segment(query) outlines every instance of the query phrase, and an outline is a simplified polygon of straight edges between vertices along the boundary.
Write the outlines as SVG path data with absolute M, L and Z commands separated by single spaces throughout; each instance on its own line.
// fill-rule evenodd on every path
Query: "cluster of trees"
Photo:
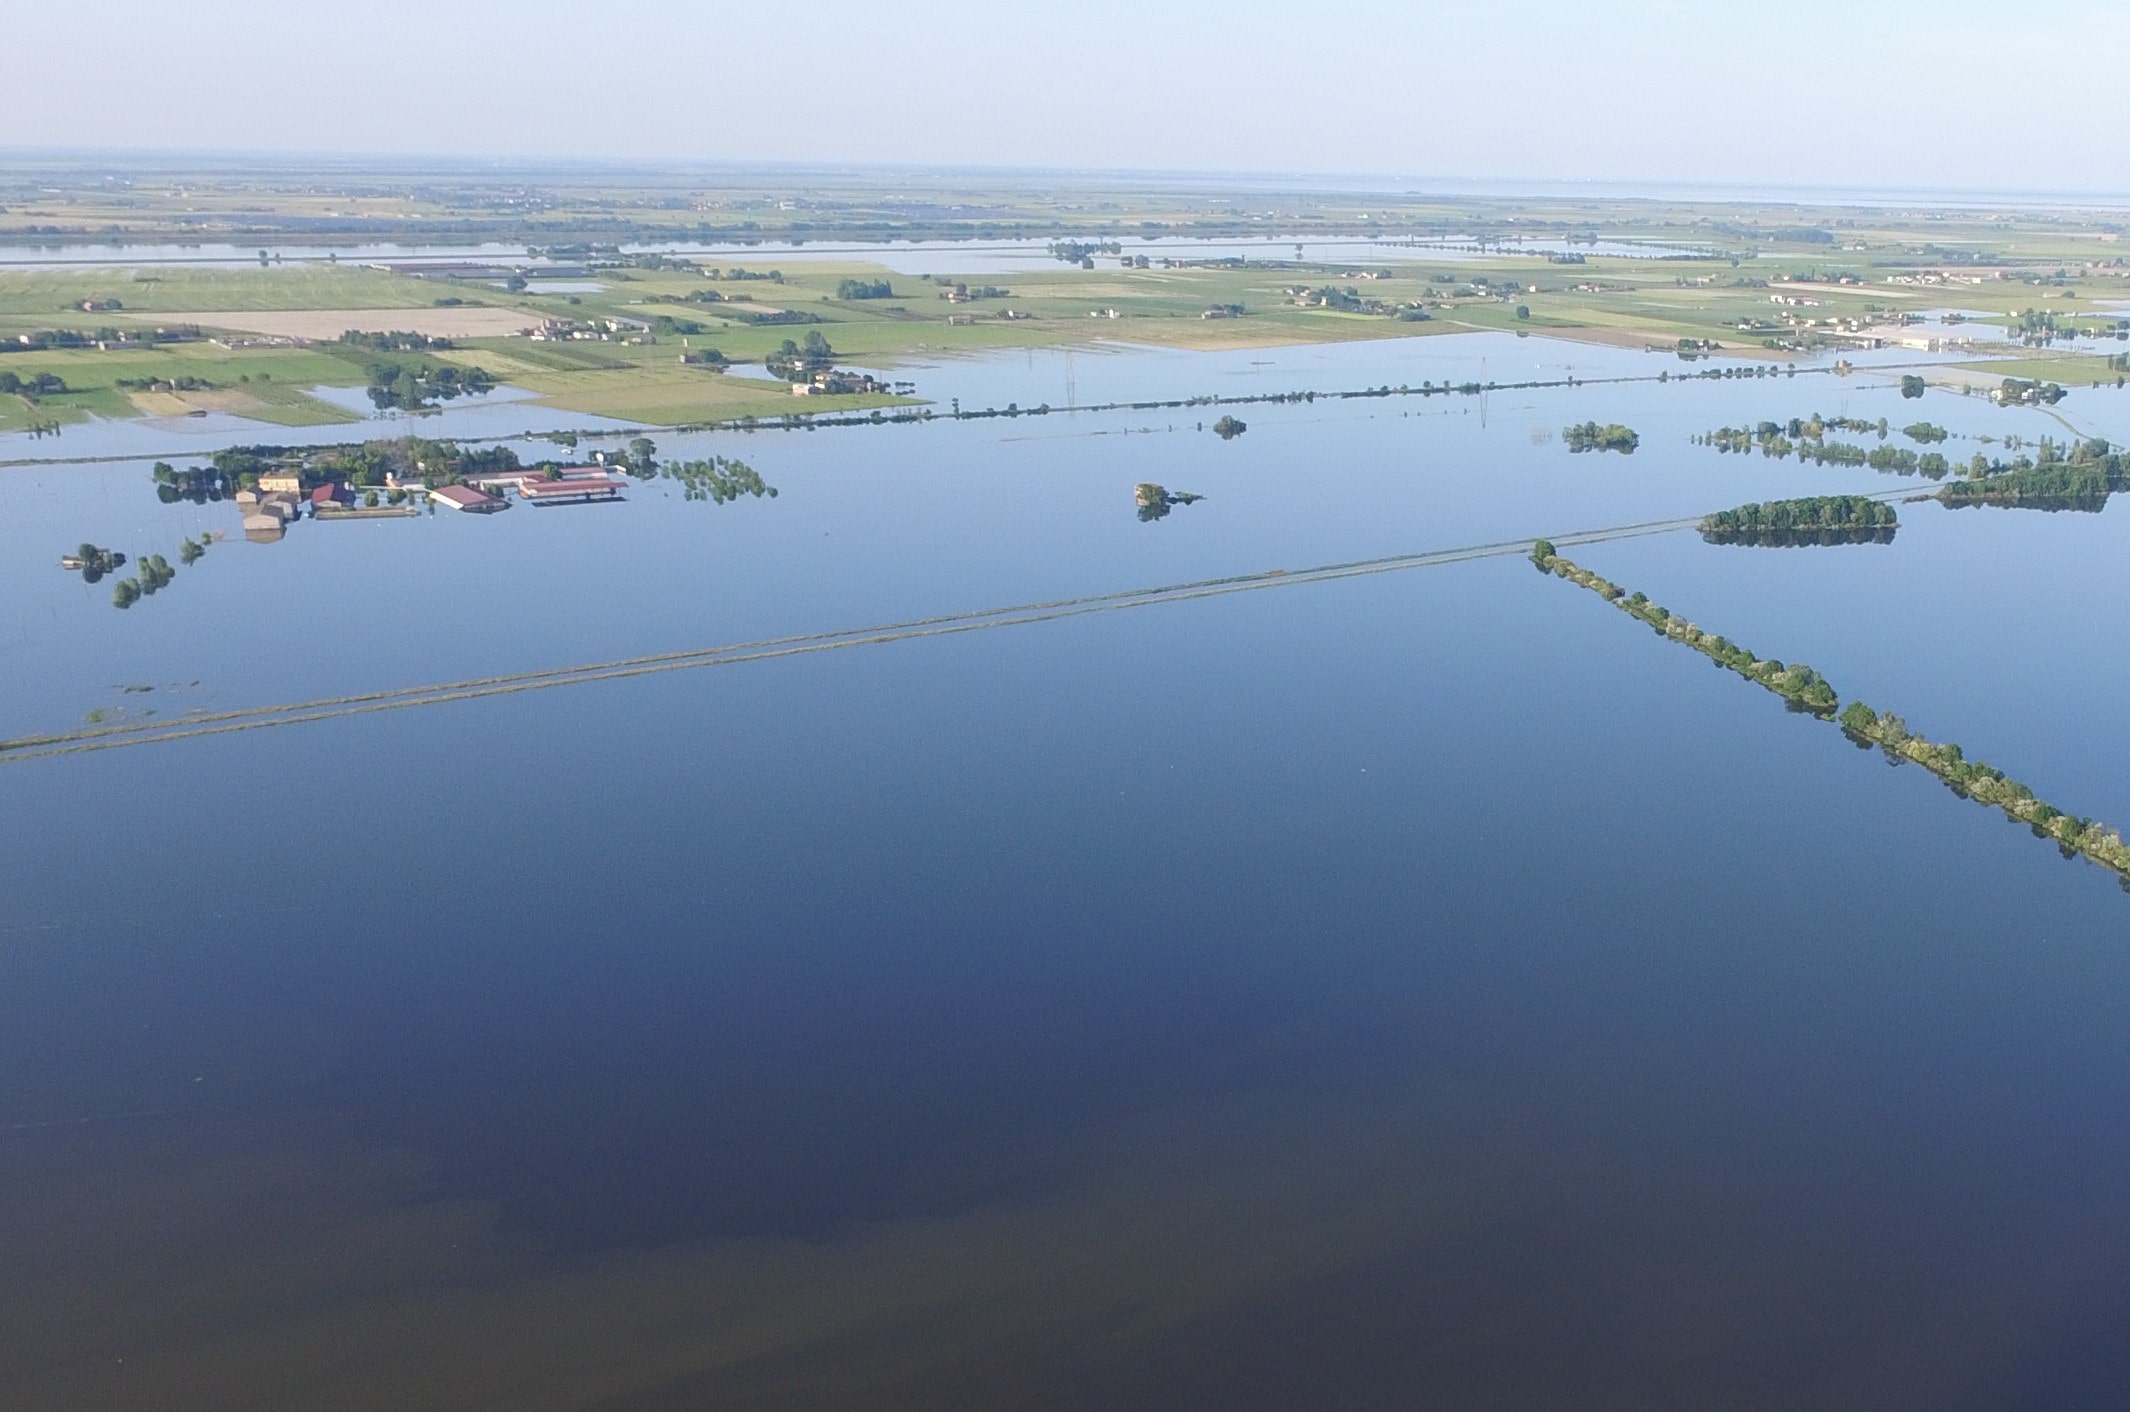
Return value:
M 383 362 L 369 367 L 368 397 L 379 410 L 395 408 L 407 411 L 427 410 L 435 401 L 491 392 L 496 384 L 493 376 L 480 367 L 464 368 L 448 364 L 406 364 Z
M 68 329 L 42 329 L 9 336 L 5 341 L 0 341 L 0 354 L 89 347 L 99 345 L 127 345 L 136 346 L 197 341 L 203 336 L 196 326 L 184 325 L 153 328 L 127 328 L 102 327 L 90 332 Z
M 1946 428 L 1926 422 L 1919 422 L 1903 428 L 1903 434 L 1914 441 L 1925 444 L 1933 444 L 1945 442 L 1951 435 Z
M 196 391 L 213 390 L 217 385 L 207 379 L 189 375 L 183 375 L 170 378 L 121 378 L 114 381 L 116 389 L 127 391 Z
M 1853 443 L 1824 440 L 1827 430 L 1856 430 L 1877 433 L 1883 441 L 1888 429 L 1883 419 L 1875 423 L 1843 418 L 1824 419 L 1815 414 L 1812 418 L 1793 418 L 1786 424 L 1763 420 L 1752 428 L 1726 426 L 1691 438 L 1696 443 L 1710 446 L 1722 453 L 1745 453 L 1757 447 L 1763 455 L 1780 460 L 1794 456 L 1807 463 L 1865 466 L 1887 473 L 1918 474 L 1939 480 L 1951 471 L 1951 464 L 1941 453 L 1918 453 L 1904 448 L 1882 445 L 1868 449 Z M 1906 429 L 1907 434 L 1920 441 L 1944 440 L 1949 433 L 1923 422 Z
M 1993 396 L 1996 401 L 2005 404 L 2054 405 L 2069 394 L 2059 384 L 2012 378 L 2004 378 Z
M 117 581 L 114 585 L 113 602 L 119 609 L 127 609 L 144 597 L 153 595 L 173 582 L 177 572 L 162 555 L 149 555 L 137 563 L 135 576 Z
M 1822 441 L 1828 431 L 1875 433 L 1883 440 L 1891 428 L 1885 418 L 1874 422 L 1843 417 L 1825 418 L 1816 412 L 1808 417 L 1793 417 L 1782 423 L 1764 419 L 1751 428 L 1727 426 L 1691 439 L 1701 444 L 1711 445 L 1724 452 L 1744 452 L 1756 444 L 1766 448 L 1780 444 L 1786 449 L 1770 454 L 1789 455 L 1789 443 L 1801 441 Z
M 2114 323 L 2082 327 L 2052 311 L 2029 308 L 2010 323 L 2010 331 L 2026 346 L 2044 346 L 2060 338 L 2092 337 L 2097 338 L 2115 337 L 2119 339 L 2130 337 L 2130 321 L 2119 320 Z
M 1096 254 L 1122 254 L 1122 245 L 1115 241 L 1089 242 L 1068 239 L 1054 241 L 1049 245 L 1050 254 L 1064 263 L 1079 265 L 1084 268 L 1093 268 L 1092 256 Z
M 1310 286 L 1297 285 L 1286 288 L 1292 303 L 1298 307 L 1327 309 L 1345 312 L 1389 316 L 1405 321 L 1426 321 L 1431 317 L 1421 301 L 1386 301 L 1362 295 L 1356 287 Z
M 1949 473 L 1952 464 L 1941 453 L 1929 452 L 1919 454 L 1904 448 L 1890 447 L 1874 448 L 1867 458 L 1867 463 L 1880 472 L 1903 474 L 1919 474 L 1931 479 L 1941 479 Z
M 25 377 L 10 370 L 0 372 L 0 394 L 11 394 L 20 395 L 33 400 L 41 396 L 63 394 L 70 390 L 62 378 L 48 371 L 38 373 Z
M 1993 505 L 2054 510 L 2101 510 L 2113 491 L 2122 488 L 2121 475 L 2098 463 L 2055 462 L 2043 465 L 2029 465 L 1990 476 L 1955 481 L 1938 492 L 1937 498 L 1951 508 Z
M 820 315 L 807 310 L 778 309 L 761 311 L 734 308 L 721 314 L 723 318 L 757 326 L 774 326 L 812 324 L 824 322 Z
M 1223 440 L 1231 440 L 1247 431 L 1247 424 L 1231 415 L 1223 415 L 1211 428 Z
M 448 338 L 434 337 L 412 332 L 397 331 L 387 332 L 368 332 L 357 330 L 346 330 L 338 340 L 343 345 L 375 352 L 400 352 L 454 349 L 455 345 Z
M 75 557 L 86 582 L 94 584 L 126 563 L 128 558 L 123 553 L 85 542 L 77 550 Z
M 729 366 L 729 359 L 719 349 L 706 347 L 683 351 L 682 362 L 686 365 L 708 367 L 715 371 L 722 371 Z
M 765 358 L 765 366 L 772 375 L 790 382 L 808 381 L 817 372 L 826 371 L 832 367 L 835 352 L 825 337 L 818 332 L 809 332 L 803 341 L 784 340 L 777 351 Z
M 189 567 L 203 557 L 212 541 L 212 537 L 204 534 L 198 541 L 188 536 L 179 544 L 180 563 Z
M 889 279 L 867 280 L 847 277 L 840 280 L 837 289 L 837 298 L 843 300 L 863 300 L 886 299 L 895 297 Z
M 1619 424 L 1600 424 L 1590 421 L 1564 428 L 1562 436 L 1570 451 L 1576 453 L 1592 451 L 1618 451 L 1624 454 L 1632 454 L 1639 444 L 1639 436 L 1634 430 Z
M 225 493 L 235 488 L 236 480 L 215 466 L 177 470 L 168 463 L 159 461 L 154 464 L 151 474 L 156 485 L 159 500 L 168 505 L 183 500 L 198 504 L 221 500 Z
M 1891 543 L 1899 521 L 1892 505 L 1860 496 L 1824 496 L 1749 504 L 1707 516 L 1698 526 L 1705 540 L 1712 543 L 1782 546 L 1853 543 Z
M 739 282 L 752 281 L 765 281 L 781 284 L 785 281 L 781 270 L 773 269 L 764 273 L 736 267 L 722 270 L 716 267 L 706 267 L 703 271 L 704 276 L 712 280 L 735 281 Z
M 359 488 L 382 487 L 389 477 L 433 487 L 455 483 L 471 477 L 510 473 L 523 468 L 516 454 L 508 446 L 462 447 L 456 442 L 410 436 L 323 448 L 306 461 L 302 475 L 306 484 L 341 480 Z M 248 448 L 252 451 L 276 451 L 280 448 Z
M 1140 483 L 1135 488 L 1134 497 L 1140 522 L 1154 522 L 1166 517 L 1174 506 L 1191 504 L 1205 497 L 1194 493 L 1184 492 L 1171 493 L 1160 483 Z
M 1932 742 L 1910 731 L 1902 718 L 1891 713 L 1880 714 L 1861 702 L 1853 702 L 1840 713 L 1839 722 L 1846 733 L 1862 744 L 1879 746 L 1889 760 L 1916 762 L 1942 780 L 1955 794 L 1998 809 L 2012 819 L 2028 825 L 2036 835 L 2054 841 L 2066 857 L 2084 855 L 2130 880 L 2130 848 L 2117 831 L 2088 818 L 2070 815 L 2037 798 L 2031 788 L 1982 761 L 1968 759 L 1957 744 Z
M 2010 463 L 1988 461 L 1978 452 L 1968 470 L 1968 479 L 1947 486 L 1937 495 L 1942 503 L 1956 508 L 1987 504 L 2049 510 L 2099 511 L 2112 493 L 2130 488 L 2130 461 L 2106 439 L 2093 438 L 2061 443 L 2045 436 L 2038 442 L 2034 457 L 2020 456 Z
M 213 453 L 210 466 L 230 487 L 238 487 L 256 483 L 257 477 L 276 466 L 282 457 L 292 454 L 292 448 L 276 446 L 257 445 L 224 448 Z M 158 480 L 168 479 L 158 473 Z
M 1531 558 L 1540 570 L 1575 583 L 1600 596 L 1670 640 L 1687 645 L 1723 667 L 1783 697 L 1796 708 L 1826 717 L 1840 704 L 1835 691 L 1815 670 L 1802 664 L 1787 664 L 1775 659 L 1761 659 L 1722 636 L 1708 634 L 1695 625 L 1657 605 L 1639 591 L 1630 595 L 1618 586 L 1560 556 L 1548 540 L 1535 541 Z
M 1362 296 L 1356 287 L 1350 286 L 1343 288 L 1326 285 L 1317 287 L 1295 286 L 1289 292 L 1294 302 L 1303 307 L 1323 308 L 1347 312 L 1373 313 L 1381 311 L 1383 305 L 1378 301 Z
M 1901 377 L 1900 384 L 1901 397 L 1908 399 L 1919 399 L 1926 393 L 1926 380 L 1920 375 L 1908 374 Z
M 701 500 L 721 504 L 728 503 L 742 496 L 775 498 L 778 493 L 749 465 L 736 459 L 713 457 L 707 460 L 670 464 L 664 470 L 668 476 L 681 482 L 684 500 Z
M 649 320 L 651 332 L 656 335 L 681 336 L 700 335 L 706 331 L 705 326 L 697 320 L 666 315 L 655 315 Z

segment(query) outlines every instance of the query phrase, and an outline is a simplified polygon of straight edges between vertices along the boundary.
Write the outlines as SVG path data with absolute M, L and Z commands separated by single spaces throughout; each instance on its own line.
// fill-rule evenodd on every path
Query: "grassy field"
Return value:
M 204 342 L 125 350 L 68 349 L 0 356 L 0 371 L 12 370 L 23 375 L 50 371 L 64 380 L 70 391 L 40 398 L 33 404 L 20 396 L 0 396 L 0 430 L 19 430 L 39 422 L 76 423 L 93 417 L 120 418 L 151 414 L 181 414 L 192 409 L 223 410 L 277 425 L 317 425 L 353 421 L 351 414 L 307 395 L 307 389 L 320 386 L 361 387 L 366 379 L 358 364 L 325 352 L 302 349 L 229 350 Z M 212 391 L 166 394 L 144 407 L 118 382 L 184 377 L 213 383 Z
M 318 263 L 267 268 L 166 266 L 119 270 L 6 270 L 0 278 L 0 333 L 46 327 L 89 328 L 127 323 L 149 315 L 149 321 L 188 322 L 183 316 L 205 311 L 282 311 L 429 307 L 446 291 L 435 283 L 365 267 Z M 118 313 L 84 313 L 79 305 L 91 299 L 118 299 L 124 308 Z M 482 291 L 490 304 L 507 305 L 513 302 L 503 290 Z
M 2007 360 L 1960 364 L 1961 370 L 1982 375 L 1992 383 L 2005 378 L 2012 378 L 2057 383 L 2067 388 L 2106 385 L 2112 386 L 2122 380 L 2123 375 L 2109 367 L 2106 357 L 2074 353 L 2040 355 Z

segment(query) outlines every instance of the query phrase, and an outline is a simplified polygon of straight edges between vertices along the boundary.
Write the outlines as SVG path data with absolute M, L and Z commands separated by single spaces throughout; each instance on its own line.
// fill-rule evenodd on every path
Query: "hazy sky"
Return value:
M 1478 5 L 1382 0 L 1052 0 L 1042 5 L 986 0 L 745 0 L 338 0 L 18 0 L 5 6 L 6 145 L 21 146 L 914 163 L 2130 192 L 2130 144 L 2124 141 L 2130 5 L 2118 0 L 1543 0 Z

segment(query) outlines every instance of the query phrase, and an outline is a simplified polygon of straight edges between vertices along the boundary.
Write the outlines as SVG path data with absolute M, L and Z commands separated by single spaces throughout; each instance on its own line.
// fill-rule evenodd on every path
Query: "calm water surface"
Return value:
M 2109 1407 L 2130 1387 L 2130 1145 L 2121 1120 L 2130 899 L 2116 883 L 1512 557 L 0 768 L 0 1403 L 39 1408 Z M 226 543 L 128 613 L 51 562 L 83 537 L 143 553 L 236 521 L 230 506 L 160 505 L 141 464 L 0 471 L 0 724 L 8 735 L 110 713 L 243 707 L 1111 590 L 1692 515 L 1753 498 L 1894 487 L 1874 472 L 1714 454 L 1685 439 L 1712 426 L 1811 413 L 1939 422 L 1966 438 L 2067 434 L 2052 417 L 1858 375 L 1255 407 L 1229 444 L 1171 411 L 670 439 L 661 453 L 746 458 L 781 494 L 715 507 L 648 482 L 621 505 L 294 527 L 279 544 Z M 2130 822 L 2130 765 L 2100 745 L 2130 684 L 2119 595 L 2069 587 L 2130 549 L 2130 518 L 1923 506 L 1887 547 L 1752 551 L 1672 533 L 1573 550 L 1590 567 L 2001 765 L 2068 810 Z M 1208 379 L 1331 375 L 1416 383 L 1457 350 L 1440 339 L 1205 361 Z M 1457 378 L 1524 359 L 1647 366 L 1636 356 L 1502 338 L 1471 341 Z M 2082 389 L 2057 410 L 2080 431 L 2130 440 L 2130 394 Z M 1168 354 L 1080 356 L 1074 380 L 1167 385 Z M 1637 455 L 1569 455 L 1558 428 L 1591 417 L 1640 429 Z M 976 397 L 1063 371 L 1014 358 L 957 367 Z M 1142 524 L 1130 490 L 1149 478 L 1208 498 Z
M 1650 243 L 1611 241 L 1512 240 L 1480 246 L 1469 233 L 1439 239 L 1297 238 L 1277 236 L 1230 238 L 1120 238 L 1124 254 L 1173 259 L 1228 259 L 1379 262 L 1479 260 L 1521 253 L 1539 258 L 1564 253 L 1623 258 L 1683 257 L 1705 252 Z M 875 263 L 900 273 L 995 273 L 1061 267 L 1048 239 L 860 241 L 839 238 L 816 241 L 767 240 L 747 242 L 628 242 L 619 248 L 626 253 L 664 253 L 728 258 L 740 263 L 821 261 Z M 258 263 L 259 247 L 205 242 L 116 244 L 78 243 L 0 247 L 0 267 L 99 268 L 179 264 L 246 265 Z M 278 245 L 269 248 L 275 263 L 328 261 L 388 264 L 479 261 L 535 264 L 539 258 L 523 243 L 483 242 L 443 244 Z M 1117 256 L 1102 254 L 1097 263 L 1112 264 Z M 544 287 L 567 293 L 561 283 Z

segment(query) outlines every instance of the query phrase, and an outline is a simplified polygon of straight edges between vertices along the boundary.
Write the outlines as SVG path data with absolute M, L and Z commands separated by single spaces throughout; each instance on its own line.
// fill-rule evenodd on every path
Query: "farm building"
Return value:
M 579 476 L 549 480 L 529 477 L 520 483 L 520 495 L 529 504 L 585 503 L 618 499 L 624 484 L 601 473 L 596 476 Z
M 428 494 L 432 502 L 458 511 L 476 513 L 489 513 L 508 508 L 508 502 L 467 486 L 447 485 L 431 489 Z

